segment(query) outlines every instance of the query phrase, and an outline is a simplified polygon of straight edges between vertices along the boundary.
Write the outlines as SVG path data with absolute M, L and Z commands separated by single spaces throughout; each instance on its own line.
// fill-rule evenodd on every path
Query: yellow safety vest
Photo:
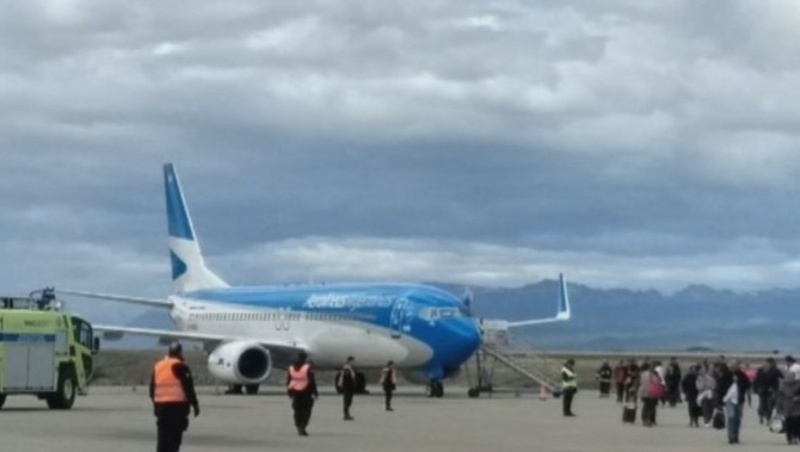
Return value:
M 575 373 L 566 366 L 562 367 L 562 373 L 567 373 L 567 379 L 561 382 L 564 389 L 571 388 L 577 388 L 577 379 Z

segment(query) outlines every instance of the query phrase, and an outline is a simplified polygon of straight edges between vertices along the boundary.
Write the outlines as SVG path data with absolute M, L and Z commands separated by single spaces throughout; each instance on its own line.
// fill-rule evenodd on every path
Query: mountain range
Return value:
M 568 351 L 684 350 L 697 347 L 733 351 L 790 351 L 797 346 L 794 333 L 800 331 L 797 315 L 800 311 L 800 289 L 779 289 L 750 292 L 736 292 L 694 284 L 668 296 L 655 290 L 599 289 L 575 283 L 567 283 L 572 312 L 572 321 L 519 328 L 512 331 L 516 343 L 545 350 Z M 558 280 L 544 280 L 539 282 L 515 288 L 470 287 L 473 297 L 471 309 L 474 316 L 489 319 L 516 320 L 554 316 L 557 306 Z M 133 326 L 173 329 L 173 325 L 164 311 L 147 310 L 126 324 Z M 147 340 L 126 340 L 108 344 L 112 347 L 145 346 L 155 342 Z M 428 283 L 457 294 L 464 293 L 464 286 L 432 282 Z

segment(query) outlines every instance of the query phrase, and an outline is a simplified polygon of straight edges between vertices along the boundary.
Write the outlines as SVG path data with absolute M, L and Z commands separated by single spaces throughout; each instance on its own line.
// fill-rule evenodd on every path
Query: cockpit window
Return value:
M 432 320 L 462 317 L 464 314 L 459 307 L 446 307 L 444 308 L 426 308 L 420 311 L 420 317 L 426 320 Z

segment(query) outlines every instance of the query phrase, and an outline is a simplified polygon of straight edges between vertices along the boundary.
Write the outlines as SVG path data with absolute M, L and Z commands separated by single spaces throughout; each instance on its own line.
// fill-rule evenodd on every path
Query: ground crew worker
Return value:
M 354 356 L 349 356 L 339 375 L 337 386 L 342 392 L 343 396 L 343 402 L 344 420 L 355 420 L 350 414 L 350 407 L 351 407 L 356 387 L 356 373 L 353 366 L 354 362 Z
M 598 369 L 597 374 L 597 379 L 599 383 L 600 397 L 603 398 L 608 398 L 610 394 L 611 383 L 613 374 L 613 371 L 608 362 L 609 361 L 604 361 L 600 368 Z
M 314 374 L 311 368 L 311 364 L 307 361 L 307 353 L 301 352 L 298 357 L 297 361 L 290 366 L 287 373 L 287 389 L 289 396 L 292 400 L 292 406 L 294 413 L 294 420 L 299 436 L 308 436 L 307 427 L 309 423 L 314 402 L 318 397 L 317 387 Z
M 195 418 L 200 414 L 199 404 L 197 399 L 190 369 L 184 362 L 181 344 L 176 342 L 170 345 L 168 355 L 160 360 L 155 364 L 150 383 L 150 397 L 154 406 L 154 414 L 157 419 L 157 452 L 178 452 L 180 448 L 184 431 L 188 430 L 189 422 L 190 407 L 193 408 Z
M 391 405 L 391 401 L 393 393 L 396 388 L 396 372 L 394 368 L 394 363 L 390 359 L 384 369 L 382 369 L 380 381 L 385 395 L 385 411 L 393 411 Z
M 574 360 L 569 358 L 561 370 L 563 396 L 563 415 L 566 417 L 574 417 L 575 415 L 572 411 L 572 406 L 573 398 L 577 390 L 577 378 L 574 369 Z

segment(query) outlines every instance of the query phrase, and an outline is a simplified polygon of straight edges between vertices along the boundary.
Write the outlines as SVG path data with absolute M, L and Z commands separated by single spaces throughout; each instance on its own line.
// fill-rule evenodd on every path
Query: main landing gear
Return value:
M 441 381 L 430 381 L 426 387 L 426 396 L 433 398 L 439 398 L 443 397 L 444 393 L 444 387 Z
M 228 388 L 225 392 L 225 394 L 234 394 L 238 395 L 243 394 L 243 389 L 249 395 L 253 395 L 257 394 L 259 390 L 259 384 L 249 385 L 243 385 L 233 384 L 228 386 Z

